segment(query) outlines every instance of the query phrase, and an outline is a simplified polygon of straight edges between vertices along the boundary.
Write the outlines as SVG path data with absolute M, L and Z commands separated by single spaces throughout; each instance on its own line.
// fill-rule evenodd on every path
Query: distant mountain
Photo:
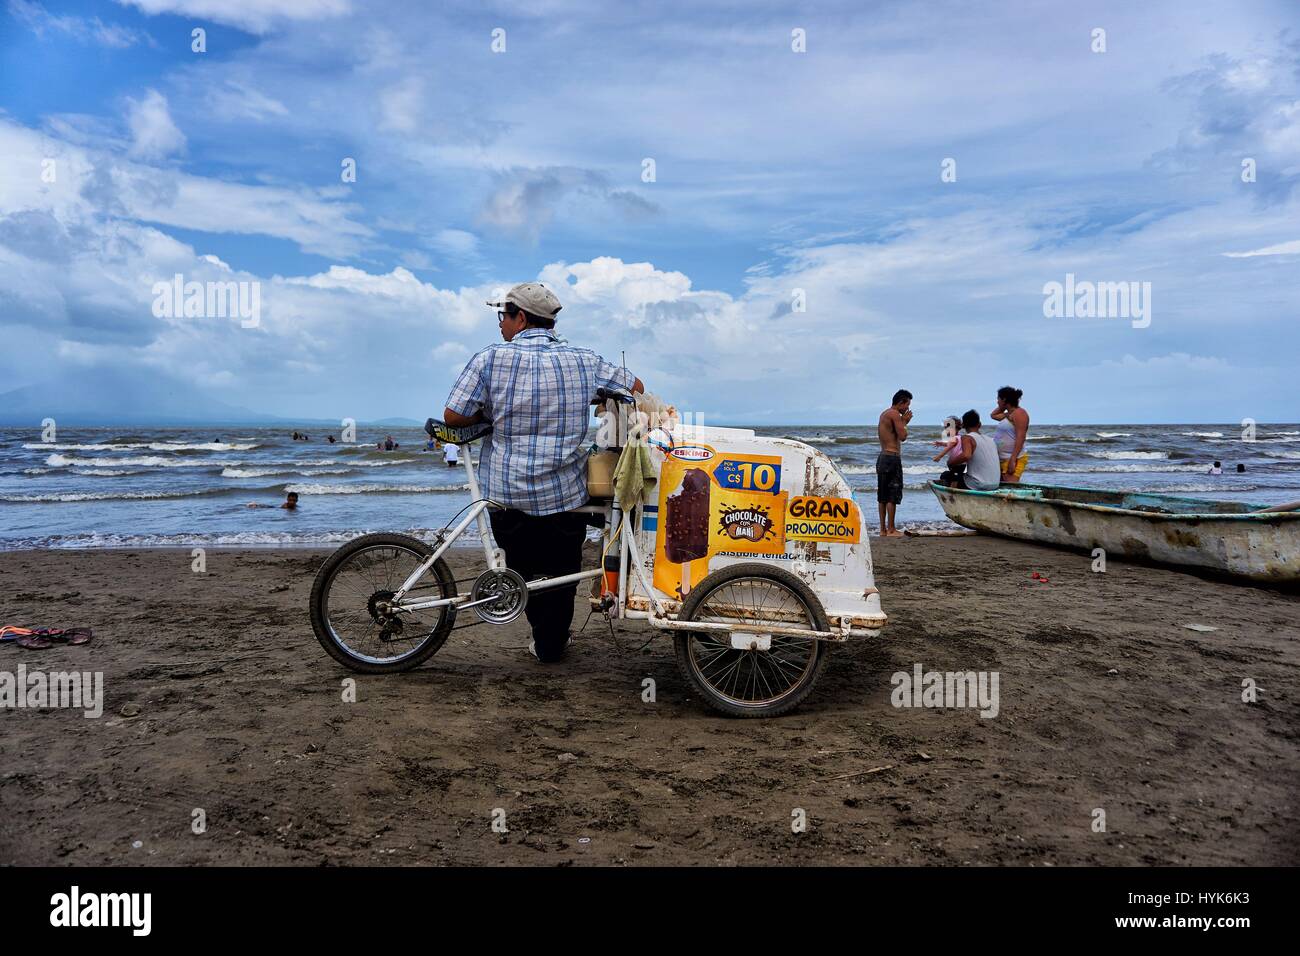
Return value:
M 100 368 L 82 375 L 62 374 L 47 383 L 25 386 L 0 394 L 0 424 L 36 426 L 45 418 L 53 418 L 58 425 L 167 425 L 225 423 L 273 423 L 283 420 L 226 403 L 181 380 L 150 373 L 115 371 Z
M 53 418 L 58 426 L 144 425 L 161 426 L 206 425 L 213 424 L 288 425 L 340 428 L 341 418 L 289 417 L 266 414 L 224 402 L 188 382 L 160 374 L 97 369 L 80 376 L 63 374 L 48 384 L 30 385 L 0 393 L 0 425 L 37 427 L 44 418 Z M 423 422 L 404 417 L 391 417 L 358 423 L 364 426 L 400 428 L 423 426 Z

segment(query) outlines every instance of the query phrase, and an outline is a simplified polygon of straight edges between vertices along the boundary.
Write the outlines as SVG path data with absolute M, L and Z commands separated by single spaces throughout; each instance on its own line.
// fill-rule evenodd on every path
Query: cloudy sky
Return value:
M 712 422 L 871 422 L 898 386 L 912 389 L 921 420 L 991 404 L 998 385 L 1015 384 L 1038 422 L 1300 420 L 1300 6 L 1293 2 L 828 2 L 805 6 L 752 0 L 643 4 L 550 0 L 362 3 L 357 0 L 124 0 L 94 3 L 0 0 L 0 374 L 6 387 L 124 374 L 180 380 L 224 401 L 272 414 L 364 418 L 437 414 L 464 358 L 498 336 L 487 294 L 512 282 L 541 279 L 563 300 L 560 332 L 629 365 L 656 393 Z M 188 281 L 260 282 L 259 326 L 228 318 L 155 316 L 153 286 L 179 273 Z M 1149 327 L 1126 318 L 1045 318 L 1044 284 L 1075 281 L 1151 283 Z M 205 30 L 206 52 L 194 52 L 194 29 Z

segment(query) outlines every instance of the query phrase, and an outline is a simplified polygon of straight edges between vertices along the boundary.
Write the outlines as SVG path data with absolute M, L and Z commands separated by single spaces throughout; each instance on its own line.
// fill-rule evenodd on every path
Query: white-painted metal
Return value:
M 887 622 L 875 584 L 866 522 L 859 511 L 860 540 L 853 544 L 789 541 L 780 555 L 715 556 L 709 563 L 710 572 L 736 564 L 755 562 L 785 569 L 805 582 L 822 603 L 837 641 L 850 636 L 876 636 Z M 705 444 L 722 454 L 780 456 L 782 464 L 779 490 L 792 497 L 806 495 L 853 500 L 852 489 L 827 455 L 811 445 L 789 439 L 759 436 L 749 429 L 695 426 L 673 435 L 678 444 Z M 652 587 L 657 531 L 644 529 L 638 508 L 634 536 L 636 556 L 633 569 L 642 573 L 629 575 L 628 590 L 621 603 L 626 617 L 641 617 L 640 610 L 675 616 L 682 602 Z M 657 471 L 664 458 L 657 450 L 650 455 Z M 661 527 L 665 516 L 659 513 L 657 524 Z M 656 614 L 650 613 L 652 625 Z

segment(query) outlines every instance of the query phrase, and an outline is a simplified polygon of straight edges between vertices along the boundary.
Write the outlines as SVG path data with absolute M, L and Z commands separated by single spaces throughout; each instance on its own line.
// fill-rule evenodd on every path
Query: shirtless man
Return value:
M 894 394 L 891 406 L 882 412 L 879 419 L 878 431 L 881 449 L 876 462 L 881 537 L 903 536 L 895 526 L 896 507 L 902 501 L 903 487 L 903 469 L 900 451 L 901 444 L 908 438 L 907 426 L 913 416 L 909 406 L 913 396 L 908 390 L 901 389 Z

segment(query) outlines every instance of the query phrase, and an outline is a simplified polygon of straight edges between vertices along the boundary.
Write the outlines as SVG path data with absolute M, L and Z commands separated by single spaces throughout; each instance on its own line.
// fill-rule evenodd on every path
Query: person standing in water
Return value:
M 877 494 L 880 518 L 880 536 L 885 537 L 903 536 L 895 526 L 897 505 L 901 503 L 903 491 L 903 468 L 900 449 L 908 434 L 907 426 L 913 414 L 909 408 L 913 395 L 903 388 L 894 393 L 891 406 L 881 413 L 878 425 L 878 433 L 881 449 L 876 462 L 878 489 Z
M 1028 413 L 1019 406 L 1023 391 L 1010 386 L 1004 386 L 997 391 L 997 405 L 990 415 L 998 423 L 993 436 L 997 445 L 1002 474 L 1001 481 L 1007 483 L 1019 483 L 1027 465 L 1028 457 L 1025 447 L 1030 419 Z

